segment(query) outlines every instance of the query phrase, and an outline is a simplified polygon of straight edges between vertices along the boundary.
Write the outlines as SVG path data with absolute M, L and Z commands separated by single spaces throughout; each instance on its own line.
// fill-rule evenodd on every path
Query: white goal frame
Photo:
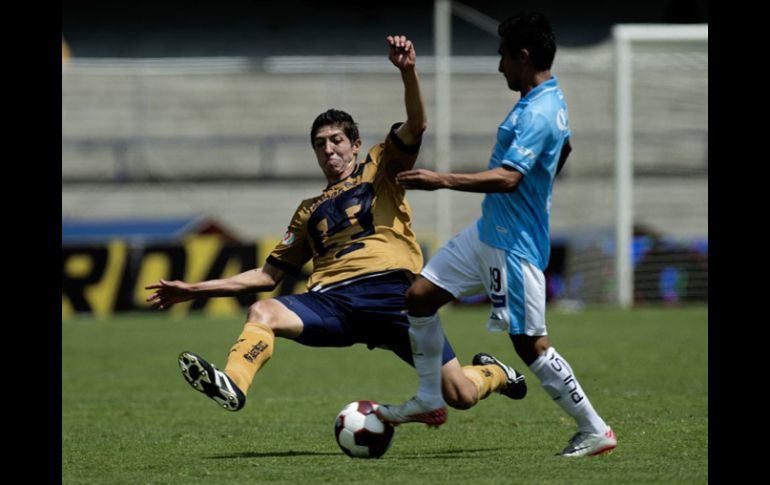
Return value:
M 633 214 L 633 172 L 632 81 L 632 44 L 642 42 L 677 42 L 708 41 L 708 24 L 619 24 L 612 27 L 612 34 L 614 43 L 615 87 L 615 186 L 616 207 L 615 233 L 615 273 L 617 284 L 617 302 L 622 308 L 632 307 L 634 290 L 632 260 Z

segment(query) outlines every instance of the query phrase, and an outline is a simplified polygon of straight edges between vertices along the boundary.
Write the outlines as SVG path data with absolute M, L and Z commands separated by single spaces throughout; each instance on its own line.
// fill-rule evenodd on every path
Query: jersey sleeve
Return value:
M 308 213 L 307 209 L 308 205 L 306 200 L 302 202 L 296 211 L 281 241 L 273 250 L 267 259 L 267 263 L 291 274 L 299 274 L 303 265 L 312 258 L 312 250 L 308 239 L 307 226 Z
M 514 127 L 514 135 L 512 144 L 505 153 L 502 160 L 502 164 L 515 169 L 523 174 L 527 174 L 543 151 L 546 144 L 552 137 L 551 133 L 552 129 L 545 116 L 533 111 L 525 111 Z
M 393 124 L 382 146 L 382 151 L 378 162 L 385 168 L 385 172 L 392 178 L 398 173 L 404 170 L 413 167 L 419 154 L 422 138 L 414 145 L 406 145 L 397 135 L 396 131 L 402 124 L 401 122 Z

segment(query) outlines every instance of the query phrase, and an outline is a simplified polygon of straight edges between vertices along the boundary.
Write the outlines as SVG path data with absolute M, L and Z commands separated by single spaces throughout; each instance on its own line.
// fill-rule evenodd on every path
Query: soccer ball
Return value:
M 391 444 L 395 428 L 390 424 L 381 422 L 374 412 L 380 404 L 365 399 L 348 403 L 335 418 L 335 438 L 342 451 L 350 457 L 365 458 L 379 458 L 387 451 Z

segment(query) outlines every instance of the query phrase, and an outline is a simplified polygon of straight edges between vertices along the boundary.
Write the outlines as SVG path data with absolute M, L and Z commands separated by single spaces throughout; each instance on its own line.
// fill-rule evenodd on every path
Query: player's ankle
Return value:
M 435 409 L 445 407 L 446 403 L 443 398 L 442 394 L 436 394 L 418 393 L 414 396 L 421 402 L 431 409 Z

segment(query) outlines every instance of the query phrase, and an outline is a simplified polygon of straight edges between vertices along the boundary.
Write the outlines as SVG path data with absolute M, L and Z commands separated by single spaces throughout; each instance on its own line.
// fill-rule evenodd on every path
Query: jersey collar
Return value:
M 557 77 L 553 75 L 549 79 L 529 91 L 526 96 L 521 99 L 528 101 L 538 96 L 544 91 L 548 89 L 553 88 L 557 86 Z

